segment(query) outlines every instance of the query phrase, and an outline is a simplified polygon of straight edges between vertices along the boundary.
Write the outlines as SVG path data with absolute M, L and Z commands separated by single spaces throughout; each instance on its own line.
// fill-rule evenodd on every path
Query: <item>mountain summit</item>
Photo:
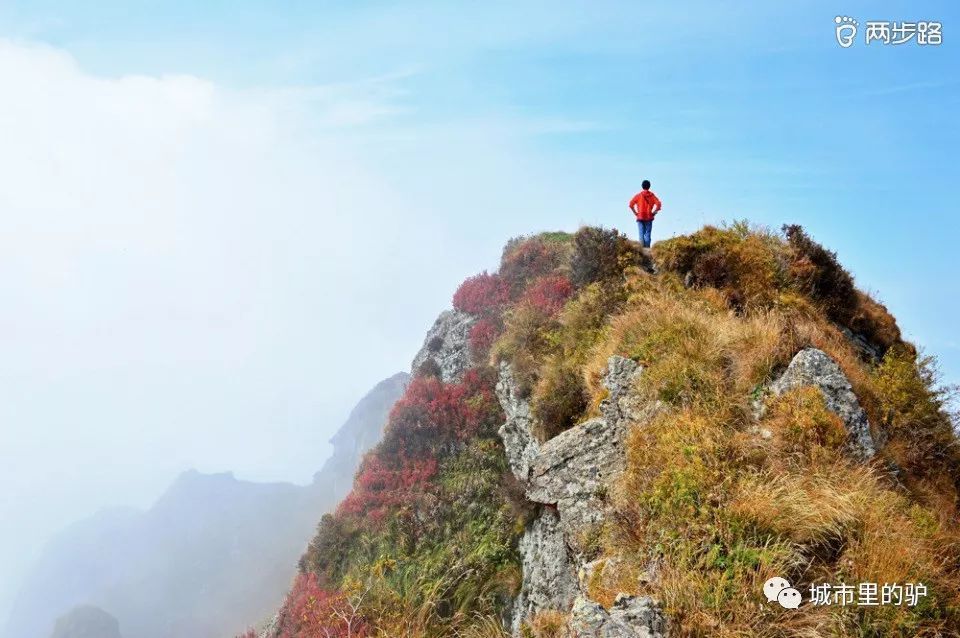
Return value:
M 632 241 L 611 230 L 585 227 L 575 234 L 549 233 L 513 240 L 505 247 L 499 270 L 468 278 L 453 295 L 453 308 L 438 318 L 415 361 L 415 378 L 392 411 L 382 441 L 363 461 L 350 493 L 321 523 L 284 605 L 261 636 L 268 638 L 327 636 L 608 636 L 934 636 L 960 633 L 960 531 L 958 515 L 960 452 L 932 361 L 903 340 L 896 322 L 883 305 L 859 290 L 835 256 L 794 225 L 777 234 L 740 223 L 663 241 L 654 248 L 655 269 Z M 764 583 L 775 577 L 793 584 L 803 601 L 799 609 L 788 609 L 764 596 Z M 869 585 L 913 591 L 914 597 L 861 606 L 847 592 L 871 591 Z M 811 601 L 826 586 L 844 594 Z

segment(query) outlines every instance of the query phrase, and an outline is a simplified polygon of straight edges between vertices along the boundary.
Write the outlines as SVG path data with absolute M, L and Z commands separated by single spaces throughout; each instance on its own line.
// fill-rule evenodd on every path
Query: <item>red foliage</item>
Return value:
M 481 372 L 474 368 L 466 372 L 461 383 L 444 383 L 435 377 L 419 377 L 414 379 L 391 412 L 382 443 L 366 457 L 355 479 L 353 490 L 337 509 L 337 516 L 364 516 L 375 526 L 386 520 L 391 512 L 414 502 L 429 489 L 429 482 L 438 470 L 438 458 L 459 448 L 462 442 L 472 438 L 483 428 L 493 429 L 502 419 L 499 405 L 493 392 L 494 380 L 491 371 Z
M 366 515 L 369 520 L 376 525 L 381 524 L 393 508 L 413 500 L 417 491 L 436 474 L 438 464 L 436 458 L 414 459 L 403 459 L 391 466 L 386 463 L 384 458 L 372 455 L 366 458 L 355 480 L 353 490 L 338 507 L 338 513 L 345 515 Z
M 491 317 L 483 317 L 471 327 L 468 337 L 468 343 L 471 355 L 475 361 L 482 361 L 486 356 L 493 344 L 500 335 L 502 331 L 502 323 L 499 318 Z
M 453 297 L 453 306 L 457 309 L 475 315 L 486 315 L 498 313 L 509 300 L 509 288 L 498 275 L 483 272 L 465 280 L 456 291 Z
M 477 370 L 469 370 L 460 383 L 445 383 L 434 377 L 424 377 L 416 379 L 409 385 L 405 394 L 395 405 L 391 413 L 384 441 L 388 451 L 399 438 L 405 444 L 399 447 L 407 451 L 420 452 L 419 448 L 409 445 L 423 439 L 434 442 L 441 446 L 449 440 L 462 441 L 473 437 L 481 425 L 489 421 L 491 414 L 490 406 L 496 404 L 491 387 Z M 430 445 L 428 451 L 432 452 L 437 448 Z
M 574 289 L 568 278 L 560 275 L 539 277 L 525 292 L 521 301 L 549 315 L 553 315 L 561 309 L 573 293 Z
M 559 264 L 560 259 L 557 248 L 538 238 L 532 238 L 524 241 L 511 248 L 503 255 L 499 272 L 501 277 L 509 286 L 513 294 L 517 295 L 533 280 L 553 272 Z
M 323 589 L 319 584 L 315 575 L 307 573 L 298 575 L 280 613 L 280 638 L 365 638 L 368 634 L 368 629 L 362 618 L 356 616 L 348 601 L 341 593 Z

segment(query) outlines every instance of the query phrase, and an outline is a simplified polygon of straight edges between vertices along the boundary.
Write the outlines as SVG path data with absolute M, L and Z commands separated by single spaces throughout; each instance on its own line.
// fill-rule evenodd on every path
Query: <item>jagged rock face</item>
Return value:
M 637 597 L 620 594 L 609 611 L 605 610 L 602 606 L 583 597 L 578 598 L 573 605 L 569 627 L 571 633 L 574 638 L 660 638 L 666 635 L 667 628 L 663 614 L 659 604 L 649 597 Z
M 263 629 L 258 635 L 258 638 L 275 638 L 278 634 L 280 630 L 280 612 L 272 616 Z
M 539 444 L 532 430 L 533 422 L 528 401 L 519 395 L 513 372 L 508 364 L 501 363 L 496 391 L 497 397 L 506 416 L 506 420 L 499 430 L 499 434 L 503 440 L 508 461 L 511 469 L 516 478 L 522 482 L 528 482 L 530 474 L 531 467 L 539 452 Z
M 556 506 L 560 512 L 561 526 L 569 543 L 579 560 L 584 560 L 586 540 L 595 532 L 606 516 L 605 493 L 625 468 L 624 442 L 628 424 L 647 420 L 656 406 L 643 406 L 633 388 L 643 369 L 631 360 L 616 356 L 610 358 L 604 384 L 610 394 L 600 405 L 603 417 L 589 420 L 561 433 L 540 446 L 530 465 L 527 481 L 527 497 L 534 502 Z
M 604 418 L 611 423 L 619 423 L 625 420 L 638 420 L 645 407 L 636 392 L 632 392 L 642 373 L 642 368 L 635 361 L 619 356 L 612 356 L 608 361 L 607 373 L 604 379 L 604 385 L 610 394 L 600 403 L 600 409 Z
M 520 542 L 519 548 L 522 558 L 523 585 L 514 606 L 512 629 L 515 634 L 519 634 L 522 621 L 543 610 L 568 609 L 579 594 L 574 565 L 570 559 L 564 536 L 560 528 L 560 517 L 553 508 L 544 508 L 539 517 L 528 526 Z
M 57 619 L 51 638 L 121 638 L 118 620 L 98 607 L 86 605 L 77 607 Z
M 412 369 L 414 375 L 426 363 L 431 360 L 437 364 L 440 372 L 441 380 L 447 383 L 458 381 L 471 364 L 468 342 L 469 331 L 476 319 L 467 313 L 455 310 L 447 310 L 441 313 L 427 334 L 422 347 L 413 360 Z
M 592 419 L 560 434 L 543 445 L 531 468 L 527 498 L 534 502 L 555 505 L 560 512 L 561 526 L 571 546 L 577 554 L 584 554 L 583 537 L 590 535 L 603 520 L 605 515 L 604 491 L 623 470 L 625 465 L 623 442 L 624 431 L 618 422 L 609 422 L 604 419 Z
M 868 460 L 876 454 L 877 449 L 866 414 L 860 405 L 849 381 L 836 362 L 821 350 L 814 348 L 807 348 L 795 355 L 784 374 L 770 386 L 772 394 L 778 396 L 792 389 L 805 386 L 817 387 L 823 395 L 827 408 L 839 416 L 848 432 L 848 449 L 851 455 L 860 460 Z
M 643 369 L 631 360 L 616 356 L 609 358 L 604 384 L 609 393 L 600 406 L 602 417 L 588 420 L 541 444 L 533 434 L 533 420 L 528 402 L 519 394 L 509 365 L 501 365 L 497 394 L 507 419 L 500 431 L 512 471 L 524 485 L 527 498 L 544 506 L 541 516 L 529 526 L 519 547 L 523 562 L 523 587 L 515 606 L 512 624 L 514 633 L 518 635 L 523 622 L 539 611 L 547 609 L 569 611 L 576 595 L 582 613 L 571 615 L 571 630 L 578 636 L 659 636 L 664 622 L 660 609 L 647 599 L 607 612 L 587 598 L 577 574 L 589 558 L 589 541 L 607 516 L 606 493 L 625 468 L 625 437 L 630 426 L 647 421 L 659 408 L 658 404 L 646 404 L 635 390 Z

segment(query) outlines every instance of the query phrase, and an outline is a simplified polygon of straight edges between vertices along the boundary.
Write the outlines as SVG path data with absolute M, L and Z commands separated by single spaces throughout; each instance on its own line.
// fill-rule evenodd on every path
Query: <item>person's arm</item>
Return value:
M 632 213 L 636 216 L 637 214 L 637 207 L 638 203 L 639 195 L 635 195 L 628 203 L 628 207 Z
M 662 209 L 662 205 L 660 200 L 658 199 L 656 195 L 653 195 L 654 199 L 654 205 L 652 209 L 652 214 L 656 214 Z

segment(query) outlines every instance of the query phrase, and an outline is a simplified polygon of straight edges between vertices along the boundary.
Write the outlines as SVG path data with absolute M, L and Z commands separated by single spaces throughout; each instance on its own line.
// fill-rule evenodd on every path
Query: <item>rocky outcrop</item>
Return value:
M 625 463 L 623 446 L 624 430 L 620 422 L 609 422 L 604 418 L 589 420 L 562 433 L 545 443 L 532 464 L 529 482 L 526 493 L 529 500 L 543 504 L 556 505 L 560 515 L 560 525 L 575 554 L 585 554 L 584 537 L 592 535 L 602 523 L 606 513 L 605 490 L 623 470 Z
M 604 386 L 610 394 L 600 403 L 600 410 L 604 418 L 611 423 L 621 423 L 625 420 L 638 420 L 646 407 L 640 398 L 638 393 L 634 391 L 642 372 L 642 368 L 633 360 L 616 355 L 609 358 L 608 363 L 607 373 L 604 379 Z
M 588 540 L 595 535 L 607 514 L 605 493 L 625 467 L 624 442 L 629 424 L 646 421 L 657 406 L 645 405 L 633 390 L 642 370 L 635 361 L 614 355 L 609 359 L 604 384 L 609 394 L 600 404 L 602 417 L 589 420 L 561 433 L 540 446 L 530 465 L 527 481 L 527 498 L 534 502 L 556 506 L 560 515 L 562 529 L 579 562 L 586 558 Z
M 868 460 L 876 454 L 877 448 L 867 417 L 856 396 L 849 381 L 837 363 L 824 352 L 815 348 L 806 348 L 795 355 L 785 373 L 770 386 L 771 393 L 776 396 L 798 387 L 811 386 L 818 388 L 822 393 L 827 408 L 839 416 L 848 432 L 847 450 L 854 457 L 861 460 Z
M 258 634 L 258 638 L 274 638 L 279 634 L 280 628 L 280 612 L 278 612 L 269 619 Z
M 441 380 L 445 382 L 457 381 L 471 365 L 468 343 L 469 332 L 476 319 L 473 316 L 457 310 L 446 310 L 440 314 L 427 334 L 422 347 L 413 360 L 412 369 L 414 374 L 431 361 L 436 364 Z
M 529 402 L 519 395 L 516 381 L 511 368 L 507 363 L 501 363 L 496 391 L 497 396 L 506 417 L 505 423 L 498 431 L 503 441 L 509 465 L 516 478 L 525 484 L 529 479 L 532 465 L 539 452 L 539 444 L 533 433 L 533 419 L 531 415 Z
M 570 622 L 575 636 L 658 636 L 664 621 L 658 607 L 646 598 L 640 603 L 624 597 L 624 606 L 607 611 L 587 598 L 585 588 L 577 576 L 591 556 L 590 546 L 609 514 L 606 494 L 625 467 L 625 439 L 629 428 L 650 418 L 660 406 L 642 401 L 636 389 L 642 370 L 633 360 L 615 356 L 609 359 L 604 384 L 609 394 L 600 404 L 601 416 L 577 425 L 544 443 L 539 442 L 533 432 L 534 421 L 527 400 L 520 395 L 509 365 L 501 366 L 497 394 L 507 419 L 500 431 L 513 474 L 524 484 L 527 499 L 542 506 L 542 513 L 527 529 L 519 548 L 523 561 L 523 587 L 515 605 L 512 623 L 514 634 L 518 635 L 523 622 L 541 610 L 573 611 Z
M 637 597 L 620 594 L 609 611 L 598 604 L 582 596 L 574 602 L 569 625 L 570 633 L 573 638 L 661 638 L 666 635 L 667 628 L 663 613 L 659 604 L 649 597 Z
M 553 508 L 543 508 L 542 512 L 527 528 L 519 544 L 522 561 L 523 584 L 514 606 L 512 629 L 516 635 L 520 632 L 522 621 L 543 610 L 568 609 L 579 594 L 575 569 L 569 555 L 564 536 L 560 528 L 560 517 Z

